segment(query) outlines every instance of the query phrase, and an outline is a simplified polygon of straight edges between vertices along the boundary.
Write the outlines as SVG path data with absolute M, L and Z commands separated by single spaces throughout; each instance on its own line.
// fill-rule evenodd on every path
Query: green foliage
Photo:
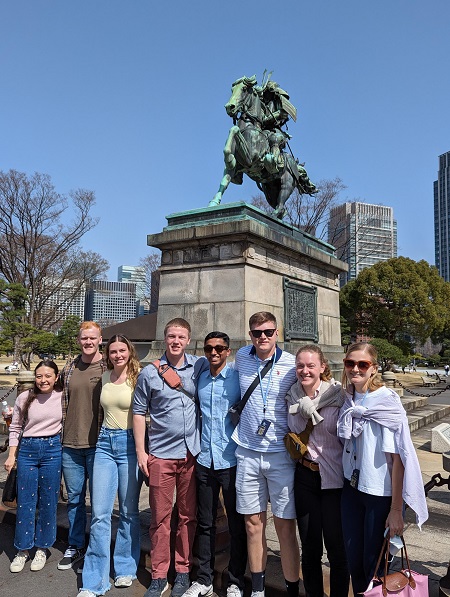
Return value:
M 408 364 L 409 360 L 409 356 L 406 356 L 399 347 L 390 343 L 386 340 L 381 338 L 372 338 L 371 342 L 376 348 L 378 355 L 378 360 L 383 372 L 390 369 L 394 363 L 402 366 Z
M 389 343 L 397 345 L 405 342 L 405 338 L 413 338 L 418 341 L 425 342 L 427 338 L 443 331 L 450 324 L 450 313 L 448 307 L 450 303 L 450 283 L 445 282 L 439 275 L 437 269 L 424 260 L 417 262 L 403 256 L 378 263 L 362 271 L 357 278 L 344 286 L 341 292 L 341 313 L 348 323 L 353 333 L 386 339 Z M 402 345 L 406 352 L 406 345 Z
M 58 333 L 56 340 L 57 352 L 65 355 L 72 355 L 73 353 L 78 351 L 77 337 L 81 320 L 79 317 L 70 314 L 63 323 Z

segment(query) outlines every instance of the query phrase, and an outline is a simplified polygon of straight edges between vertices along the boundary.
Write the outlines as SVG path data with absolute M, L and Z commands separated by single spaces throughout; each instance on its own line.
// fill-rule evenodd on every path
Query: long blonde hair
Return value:
M 373 366 L 377 368 L 378 366 L 378 354 L 376 348 L 372 344 L 365 342 L 358 342 L 349 346 L 346 353 L 345 358 L 349 358 L 350 354 L 356 351 L 362 351 L 367 353 Z M 369 391 L 373 391 L 385 385 L 379 377 L 377 371 L 369 378 L 368 389 Z M 342 376 L 342 386 L 345 390 L 353 386 L 349 382 L 344 368 Z
M 112 343 L 119 342 L 126 344 L 129 351 L 129 359 L 127 363 L 127 384 L 133 389 L 135 388 L 140 370 L 140 364 L 135 347 L 124 335 L 116 334 L 111 337 L 108 341 L 105 348 L 105 355 L 107 367 L 108 370 L 113 370 L 114 366 L 109 357 L 109 348 Z

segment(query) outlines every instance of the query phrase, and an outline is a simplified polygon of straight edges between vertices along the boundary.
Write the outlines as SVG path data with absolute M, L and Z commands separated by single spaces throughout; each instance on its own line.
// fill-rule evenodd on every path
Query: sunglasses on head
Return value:
M 271 338 L 274 334 L 276 331 L 275 327 L 274 329 L 256 330 L 250 330 L 251 335 L 255 338 L 257 339 L 261 337 L 263 333 L 267 338 Z
M 366 361 L 362 361 L 364 360 L 357 361 L 350 359 L 345 359 L 343 360 L 344 366 L 345 368 L 352 369 L 356 366 L 361 371 L 366 371 L 372 366 L 374 366 L 373 363 Z
M 212 354 L 212 353 L 214 349 L 218 355 L 219 353 L 219 355 L 224 351 L 228 350 L 229 347 L 221 345 L 214 346 L 210 345 L 205 345 L 204 348 L 204 353 L 207 354 Z

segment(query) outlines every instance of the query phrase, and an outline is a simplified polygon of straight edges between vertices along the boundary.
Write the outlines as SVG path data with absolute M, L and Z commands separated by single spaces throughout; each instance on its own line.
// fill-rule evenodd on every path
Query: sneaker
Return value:
M 121 588 L 130 587 L 132 584 L 133 580 L 132 576 L 118 576 L 115 580 L 114 584 L 116 588 Z
M 58 564 L 57 568 L 60 570 L 66 570 L 71 568 L 77 563 L 84 559 L 85 553 L 84 549 L 71 546 L 69 546 L 66 550 L 63 557 Z
M 227 597 L 243 597 L 243 590 L 239 588 L 236 584 L 232 584 L 227 587 Z
M 264 590 L 262 591 L 252 591 L 251 596 L 252 597 L 265 597 L 265 592 Z
M 77 597 L 97 597 L 97 595 L 91 591 L 89 590 L 81 590 L 77 595 Z
M 180 597 L 185 594 L 189 587 L 190 580 L 189 582 L 189 573 L 182 573 L 178 572 L 175 579 L 172 589 L 171 597 Z M 193 592 L 190 597 L 195 594 Z M 197 586 L 203 586 L 202 584 Z M 199 593 L 195 593 L 196 596 Z
M 30 570 L 33 571 L 38 571 L 42 569 L 45 565 L 47 560 L 47 554 L 45 549 L 41 549 L 39 547 L 36 551 L 35 555 L 31 563 Z
M 183 593 L 184 597 L 198 597 L 203 596 L 210 597 L 213 592 L 213 585 L 205 585 L 197 582 L 193 582 L 189 588 Z
M 167 578 L 161 579 L 153 579 L 149 587 L 145 593 L 143 597 L 161 597 L 162 593 L 164 593 L 168 588 Z
M 29 558 L 29 555 L 27 551 L 19 551 L 14 558 L 10 565 L 10 571 L 14 573 L 17 573 L 22 571 L 26 562 Z

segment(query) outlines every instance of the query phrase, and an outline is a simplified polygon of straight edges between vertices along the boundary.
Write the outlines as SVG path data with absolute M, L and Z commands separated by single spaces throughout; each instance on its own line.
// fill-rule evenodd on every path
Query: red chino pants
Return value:
M 176 501 L 178 509 L 178 524 L 175 545 L 175 572 L 189 572 L 192 561 L 192 548 L 196 527 L 196 498 L 195 459 L 188 451 L 186 459 L 162 459 L 150 454 L 148 459 L 149 481 L 149 502 L 151 510 L 151 522 L 149 531 L 151 547 L 150 552 L 152 568 L 152 579 L 167 578 L 167 574 L 170 564 L 170 527 L 174 493 L 176 488 Z

